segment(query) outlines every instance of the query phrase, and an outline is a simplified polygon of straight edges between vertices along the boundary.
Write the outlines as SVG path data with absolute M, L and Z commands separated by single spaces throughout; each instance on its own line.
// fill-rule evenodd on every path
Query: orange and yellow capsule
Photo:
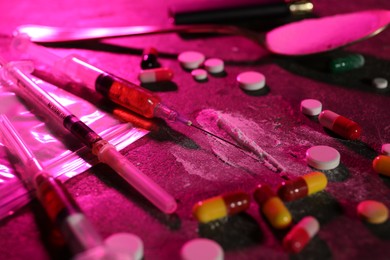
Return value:
M 254 193 L 254 197 L 260 208 L 262 212 L 272 226 L 277 229 L 282 229 L 287 227 L 291 224 L 292 220 L 291 214 L 282 201 L 268 185 L 259 184 Z
M 376 172 L 386 176 L 390 176 L 390 156 L 382 155 L 378 155 L 373 161 L 373 167 Z
M 206 223 L 222 218 L 233 215 L 246 210 L 249 206 L 250 202 L 250 197 L 247 193 L 243 192 L 235 192 L 210 198 L 199 202 L 194 205 L 193 210 L 193 215 L 198 221 L 202 223 Z
M 294 180 L 283 182 L 281 184 L 278 188 L 277 193 L 280 198 L 284 201 L 291 201 L 299 199 L 310 195 L 316 193 L 325 189 L 327 185 L 327 178 L 324 173 L 320 172 L 312 172 Z

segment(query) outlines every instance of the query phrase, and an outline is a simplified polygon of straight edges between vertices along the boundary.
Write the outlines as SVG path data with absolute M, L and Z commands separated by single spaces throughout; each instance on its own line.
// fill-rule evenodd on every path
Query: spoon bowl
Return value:
M 278 27 L 268 32 L 264 35 L 256 32 L 235 26 L 217 25 L 190 25 L 163 27 L 155 26 L 138 26 L 94 28 L 64 28 L 35 25 L 23 25 L 18 27 L 15 32 L 27 34 L 33 42 L 40 43 L 70 43 L 94 40 L 132 36 L 173 33 L 208 33 L 234 35 L 239 35 L 254 41 L 258 44 L 263 46 L 272 53 L 280 55 L 293 56 L 298 56 L 315 54 L 329 51 L 364 40 L 381 32 L 385 29 L 390 22 L 390 11 L 378 9 L 337 15 L 320 18 L 311 18 Z

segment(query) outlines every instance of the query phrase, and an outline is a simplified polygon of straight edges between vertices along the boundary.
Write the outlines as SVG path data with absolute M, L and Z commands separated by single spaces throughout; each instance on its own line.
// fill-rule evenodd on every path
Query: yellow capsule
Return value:
M 218 196 L 201 201 L 195 204 L 193 208 L 193 214 L 196 219 L 200 222 L 205 223 L 232 215 L 236 214 L 245 210 L 249 207 L 250 197 L 247 193 L 243 192 L 234 192 L 236 193 L 231 193 L 220 196 Z
M 389 216 L 389 212 L 387 207 L 386 206 L 386 205 L 381 202 L 372 200 L 367 200 L 359 203 L 357 209 L 358 214 L 361 218 L 369 223 L 374 224 L 379 224 L 383 223 L 387 220 Z
M 263 206 L 262 209 L 263 214 L 266 216 L 270 223 L 274 228 L 281 229 L 286 227 L 290 225 L 292 220 L 291 214 L 290 213 L 281 200 L 277 197 L 273 197 L 266 201 Z
M 308 188 L 308 195 L 310 195 L 323 190 L 326 188 L 327 184 L 327 177 L 321 172 L 311 172 L 303 177 L 307 184 Z
M 254 197 L 256 201 L 260 207 L 262 212 L 272 226 L 277 229 L 287 228 L 292 222 L 292 217 L 289 211 L 281 200 L 271 189 L 268 185 L 259 185 L 256 189 L 254 193 Z
M 278 188 L 277 195 L 284 201 L 290 201 L 299 199 L 315 193 L 321 191 L 325 189 L 327 185 L 327 177 L 321 172 L 312 172 L 301 177 L 296 178 L 296 179 L 283 182 L 281 184 Z
M 382 155 L 378 155 L 373 161 L 373 167 L 376 172 L 387 176 L 390 176 L 390 156 Z

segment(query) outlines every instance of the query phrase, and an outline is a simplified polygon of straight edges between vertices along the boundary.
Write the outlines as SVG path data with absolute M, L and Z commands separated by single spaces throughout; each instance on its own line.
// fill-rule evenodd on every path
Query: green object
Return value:
M 354 54 L 339 58 L 333 59 L 330 63 L 330 68 L 331 72 L 336 73 L 344 72 L 363 67 L 365 60 L 363 56 L 359 54 Z

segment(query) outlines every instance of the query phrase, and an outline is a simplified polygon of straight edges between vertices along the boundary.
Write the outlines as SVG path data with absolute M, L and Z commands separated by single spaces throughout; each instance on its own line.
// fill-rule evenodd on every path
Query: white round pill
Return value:
M 390 156 L 390 143 L 385 143 L 387 144 L 383 144 L 381 148 L 381 153 L 385 155 Z
M 340 161 L 340 153 L 335 149 L 331 147 L 327 146 L 316 146 L 309 148 L 306 152 L 306 158 L 308 165 L 312 166 L 314 168 L 321 170 L 330 170 L 335 168 L 339 165 Z
M 199 81 L 206 80 L 208 75 L 206 70 L 202 69 L 196 69 L 191 71 L 191 75 L 193 76 L 195 80 Z
M 239 74 L 236 79 L 242 89 L 250 91 L 253 91 L 261 89 L 265 86 L 265 76 L 262 74 L 258 72 L 252 71 L 247 71 L 249 72 L 244 72 Z
M 373 82 L 372 80 L 374 86 L 378 89 L 384 89 L 388 87 L 388 81 L 384 78 L 375 78 L 374 80 L 373 78 Z
M 117 233 L 110 236 L 104 241 L 105 245 L 111 249 L 113 251 L 120 254 L 129 256 L 131 259 L 138 260 L 142 259 L 143 255 L 144 248 L 142 240 L 137 236 L 133 234 L 129 233 Z
M 319 101 L 315 99 L 304 99 L 306 100 L 302 100 L 300 105 L 300 109 L 302 113 L 311 116 L 315 116 L 320 114 L 322 110 L 322 103 Z
M 224 71 L 224 64 L 223 60 L 216 58 L 210 58 L 212 59 L 207 59 L 204 63 L 204 65 L 206 69 L 209 73 L 215 74 L 220 73 Z
M 187 52 L 183 52 L 178 55 L 178 60 L 182 66 L 186 69 L 190 69 L 190 70 L 199 68 L 202 63 L 203 63 L 205 59 L 205 55 L 199 52 L 193 51 L 185 51 Z
M 185 243 L 181 250 L 181 256 L 182 260 L 200 260 L 198 259 L 207 260 L 224 260 L 224 253 L 222 248 L 219 244 L 212 240 L 204 238 L 196 238 Z

